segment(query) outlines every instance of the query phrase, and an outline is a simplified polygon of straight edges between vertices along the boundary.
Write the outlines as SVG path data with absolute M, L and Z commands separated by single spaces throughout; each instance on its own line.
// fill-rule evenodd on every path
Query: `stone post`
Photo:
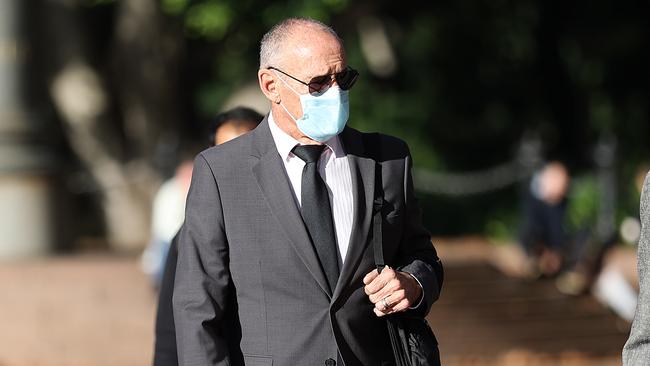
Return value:
M 47 132 L 37 124 L 34 111 L 28 104 L 26 75 L 28 68 L 30 50 L 23 22 L 24 0 L 2 0 L 0 4 L 0 261 L 45 255 L 53 246 L 54 236 L 51 209 L 51 180 L 47 172 L 51 170 L 53 158 L 46 146 Z

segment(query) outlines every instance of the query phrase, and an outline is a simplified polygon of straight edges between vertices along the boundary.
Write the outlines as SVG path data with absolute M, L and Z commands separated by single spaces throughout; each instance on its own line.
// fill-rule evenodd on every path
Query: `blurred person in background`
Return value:
M 531 261 L 531 270 L 546 276 L 556 275 L 560 270 L 563 262 L 563 254 L 569 241 L 565 226 L 567 207 L 567 194 L 570 182 L 569 174 L 564 164 L 557 161 L 546 163 L 534 176 L 525 194 L 524 205 L 524 216 L 523 223 L 520 233 L 520 242 Z
M 571 207 L 574 217 L 578 211 L 582 211 L 584 221 L 578 224 L 577 231 L 573 236 L 573 249 L 568 257 L 564 272 L 556 280 L 557 288 L 563 293 L 573 295 L 579 295 L 590 291 L 597 300 L 610 309 L 623 319 L 631 323 L 634 319 L 635 309 L 637 305 L 638 288 L 637 263 L 635 246 L 639 241 L 641 230 L 641 224 L 636 213 L 630 213 L 621 221 L 618 233 L 613 232 L 603 236 L 598 234 L 593 228 L 597 226 L 597 204 L 592 207 L 596 209 L 595 215 L 585 215 L 584 196 L 573 195 L 571 205 L 580 205 L 577 201 L 582 201 L 582 210 L 578 207 Z M 639 200 L 644 184 L 644 179 L 648 171 L 647 165 L 641 165 L 637 171 L 633 184 Z M 590 196 L 591 200 L 599 201 L 599 192 L 594 196 Z M 620 242 L 628 245 L 618 245 Z
M 177 234 L 172 242 L 167 256 L 159 294 L 155 331 L 154 366 L 177 366 L 178 362 L 176 342 L 176 334 L 172 308 L 172 298 L 178 254 Z M 254 110 L 244 107 L 237 107 L 217 115 L 208 128 L 208 140 L 209 146 L 215 146 L 231 140 L 252 130 L 258 126 L 263 116 Z
M 172 240 L 180 228 L 184 220 L 185 202 L 190 185 L 193 166 L 193 157 L 195 153 L 188 152 L 184 154 L 179 165 L 175 168 L 175 174 L 161 185 L 154 198 L 152 210 L 152 217 L 151 238 L 149 244 L 141 256 L 141 268 L 151 279 L 155 288 L 159 288 L 166 258 Z
M 385 135 L 363 133 L 346 126 L 349 110 L 348 92 L 359 74 L 347 65 L 342 42 L 331 27 L 312 19 L 292 19 L 282 21 L 262 37 L 258 84 L 271 105 L 271 112 L 256 130 L 231 142 L 203 152 L 196 158 L 184 225 L 179 238 L 179 254 L 173 298 L 179 362 L 184 365 L 387 365 L 395 363 L 384 315 L 403 312 L 422 319 L 437 299 L 442 285 L 442 266 L 426 230 L 421 223 L 421 213 L 413 191 L 410 153 L 405 142 Z M 392 267 L 377 274 L 370 237 L 375 194 L 382 194 L 383 238 L 384 258 Z
M 242 135 L 256 128 L 264 117 L 256 111 L 252 109 L 244 107 L 237 107 L 216 115 L 215 119 L 211 124 L 209 129 L 208 140 L 211 146 L 219 145 Z
M 646 177 L 641 197 L 640 204 L 641 232 L 638 247 L 638 272 L 640 288 L 635 315 L 630 335 L 623 349 L 623 365 L 628 366 L 644 366 L 650 364 L 650 173 Z

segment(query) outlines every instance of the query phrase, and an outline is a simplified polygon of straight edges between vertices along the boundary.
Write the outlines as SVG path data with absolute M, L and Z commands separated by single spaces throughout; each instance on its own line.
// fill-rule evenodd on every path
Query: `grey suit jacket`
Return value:
M 646 366 L 650 364 L 650 172 L 646 177 L 641 197 L 640 214 L 642 228 L 638 246 L 638 272 L 640 284 L 640 291 L 635 316 L 630 335 L 623 349 L 623 365 L 628 366 Z
M 420 212 L 414 196 L 411 175 L 411 159 L 406 144 L 398 139 L 378 134 L 365 134 L 348 127 L 340 136 L 351 167 L 355 211 L 350 246 L 335 290 L 331 293 L 303 222 L 282 163 L 269 130 L 268 121 L 264 120 L 254 131 L 230 142 L 208 149 L 197 156 L 187 203 L 186 216 L 179 243 L 179 254 L 173 300 L 180 365 L 323 365 L 337 359 L 339 352 L 346 365 L 392 365 L 392 353 L 384 319 L 374 316 L 373 305 L 364 293 L 362 278 L 375 267 L 369 235 L 375 187 L 375 169 L 381 169 L 385 201 L 383 235 L 386 262 L 416 276 L 423 286 L 425 299 L 414 314 L 424 316 L 439 295 L 442 279 L 442 268 L 428 233 L 421 225 Z M 380 152 L 370 157 L 370 151 Z

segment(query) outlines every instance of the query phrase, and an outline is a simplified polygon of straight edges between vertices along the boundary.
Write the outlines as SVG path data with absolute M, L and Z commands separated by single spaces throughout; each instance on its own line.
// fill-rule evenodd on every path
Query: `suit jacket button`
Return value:
M 336 361 L 334 359 L 330 358 L 328 358 L 325 362 L 325 366 L 334 366 L 336 365 Z

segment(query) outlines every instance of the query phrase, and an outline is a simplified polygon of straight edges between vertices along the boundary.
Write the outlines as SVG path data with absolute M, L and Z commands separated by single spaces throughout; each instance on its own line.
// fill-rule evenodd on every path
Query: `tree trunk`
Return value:
M 99 186 L 103 197 L 102 205 L 104 213 L 108 241 L 112 248 L 122 251 L 131 251 L 142 248 L 149 237 L 150 208 L 152 192 L 159 180 L 147 162 L 141 159 L 133 159 L 127 164 L 120 158 L 119 150 L 124 145 L 110 112 L 112 103 L 103 78 L 87 59 L 83 46 L 86 40 L 82 38 L 84 31 L 81 26 L 74 6 L 67 2 L 50 0 L 44 4 L 45 36 L 49 38 L 47 43 L 50 48 L 47 53 L 51 56 L 49 75 L 49 91 L 54 104 L 62 119 L 67 138 L 72 149 L 84 164 Z
M 159 0 L 124 0 L 119 3 L 112 54 L 112 67 L 120 108 L 124 117 L 125 132 L 128 144 L 138 156 L 144 156 L 148 161 L 159 162 L 163 168 L 172 169 L 176 164 L 174 153 L 178 153 L 181 140 L 179 126 L 184 122 L 180 112 L 188 95 L 181 84 L 184 41 L 182 24 L 167 18 L 160 12 Z M 160 156 L 160 151 L 172 153 L 166 156 Z

